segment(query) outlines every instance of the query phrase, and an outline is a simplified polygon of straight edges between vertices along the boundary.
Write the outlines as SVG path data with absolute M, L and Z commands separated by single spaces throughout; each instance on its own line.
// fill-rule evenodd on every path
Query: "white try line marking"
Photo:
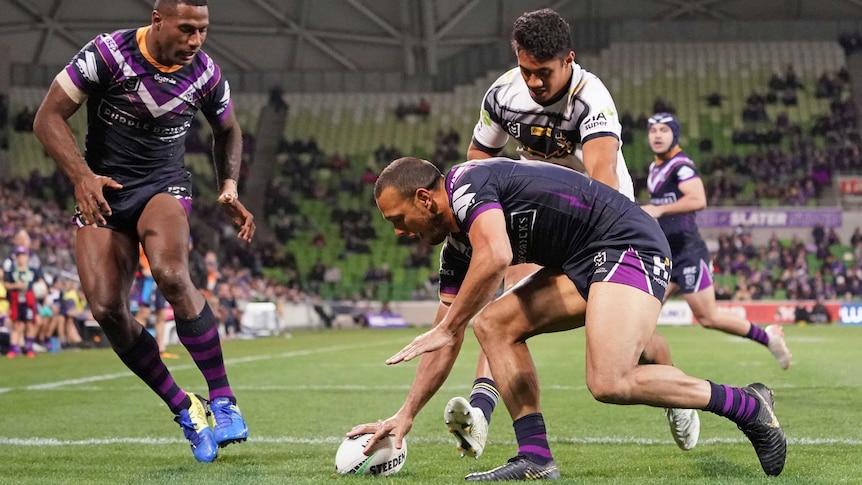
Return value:
M 373 392 L 404 391 L 410 390 L 410 383 L 398 385 L 369 385 L 347 384 L 295 384 L 256 386 L 232 385 L 231 388 L 236 391 L 249 392 L 301 392 L 308 391 L 315 392 L 338 391 Z M 117 392 L 150 392 L 147 388 L 139 385 L 131 385 L 127 387 L 88 385 L 78 385 L 86 383 L 86 378 L 74 381 L 75 387 L 69 387 L 73 384 L 68 381 L 63 385 L 44 384 L 22 388 L 31 391 L 56 392 L 100 392 L 104 391 Z M 585 392 L 589 389 L 584 385 L 548 385 L 541 388 L 541 392 Z M 447 384 L 441 386 L 440 391 L 469 392 L 469 382 L 465 381 L 465 385 Z M 774 389 L 789 389 L 797 387 L 793 384 L 783 383 L 770 387 Z M 118 377 L 131 377 L 131 375 L 122 374 Z M 106 380 L 102 375 L 95 380 Z
M 18 438 L 0 437 L 0 446 L 53 447 L 98 446 L 122 444 L 149 445 L 165 445 L 188 444 L 186 440 L 178 438 L 154 438 L 150 437 L 132 438 L 97 438 L 82 440 L 62 440 L 50 438 Z M 549 443 L 584 445 L 656 445 L 667 446 L 675 444 L 670 440 L 649 439 L 630 437 L 574 437 L 570 438 L 549 438 Z M 341 443 L 343 436 L 312 438 L 292 437 L 250 437 L 247 443 L 278 444 L 325 445 Z M 799 446 L 862 446 L 862 440 L 839 438 L 826 439 L 816 438 L 787 438 L 788 444 Z M 712 438 L 698 441 L 698 446 L 721 444 L 748 444 L 749 440 L 742 438 Z M 451 444 L 451 439 L 447 438 L 411 437 L 407 436 L 410 443 L 441 444 Z M 493 444 L 512 446 L 517 443 L 513 440 L 495 440 Z
M 393 340 L 379 341 L 372 344 L 354 345 L 344 345 L 325 347 L 315 349 L 291 351 L 278 354 L 269 354 L 230 359 L 225 359 L 225 365 L 235 365 L 264 360 L 299 357 L 324 353 L 336 352 L 381 345 L 391 345 L 404 342 L 404 339 Z M 130 371 L 125 372 L 99 375 L 67 380 L 36 384 L 18 388 L 0 388 L 0 393 L 4 393 L 23 390 L 30 391 L 51 390 L 64 387 L 123 378 L 138 378 Z M 170 366 L 171 372 L 197 369 L 195 363 L 190 364 Z

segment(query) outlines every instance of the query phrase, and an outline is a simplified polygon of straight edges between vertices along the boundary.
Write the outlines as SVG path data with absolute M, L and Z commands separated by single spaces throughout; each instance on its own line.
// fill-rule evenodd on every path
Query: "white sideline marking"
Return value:
M 18 438 L 0 437 L 0 446 L 50 447 L 55 446 L 93 446 L 123 444 L 158 445 L 171 445 L 188 443 L 183 438 L 154 438 L 150 437 L 132 438 L 97 438 L 82 440 L 61 440 L 50 438 Z M 548 442 L 555 443 L 585 445 L 593 444 L 604 445 L 674 445 L 674 441 L 628 437 L 599 437 L 593 438 L 581 437 L 571 438 L 551 438 Z M 286 437 L 249 437 L 248 443 L 284 444 L 300 444 L 311 445 L 340 443 L 345 437 L 342 436 L 318 438 Z M 831 446 L 835 445 L 862 446 L 862 440 L 837 438 L 830 439 L 814 438 L 788 438 L 788 444 L 802 446 L 806 445 L 815 446 L 820 445 Z M 698 446 L 718 444 L 748 444 L 749 440 L 741 438 L 714 438 L 699 441 Z M 435 438 L 418 437 L 410 439 L 411 443 L 444 444 L 452 443 L 450 438 Z M 515 445 L 515 440 L 495 441 L 494 445 Z
M 379 341 L 372 344 L 331 346 L 316 349 L 292 351 L 278 354 L 273 354 L 243 357 L 244 358 L 225 359 L 225 365 L 233 365 L 269 359 L 298 357 L 323 353 L 342 351 L 363 347 L 381 345 L 388 345 L 398 342 L 403 342 L 403 339 L 397 340 L 393 339 L 388 341 Z M 106 374 L 26 386 L 21 388 L 0 388 L 0 393 L 21 390 L 33 391 L 54 389 L 62 387 L 123 378 L 136 377 L 133 373 L 129 372 Z M 196 365 L 192 364 L 169 366 L 171 372 L 196 369 Z
M 234 385 L 230 387 L 235 391 L 252 392 L 265 392 L 280 391 L 289 392 L 312 391 L 347 391 L 368 392 L 409 390 L 411 384 L 395 385 L 339 385 L 315 384 L 313 385 L 290 385 L 252 386 Z M 92 380 L 80 379 L 73 381 L 65 381 L 63 385 L 51 383 L 25 387 L 29 391 L 55 391 L 70 392 L 87 391 L 94 392 L 109 391 L 113 392 L 117 391 L 134 392 L 146 389 L 140 386 L 120 387 L 86 386 L 76 385 L 73 389 L 65 386 L 81 383 L 91 382 Z M 575 386 L 550 385 L 541 390 L 546 391 L 586 391 L 587 389 L 585 385 Z M 440 391 L 456 392 L 461 391 L 467 392 L 468 388 L 463 385 L 452 384 L 441 386 Z M 93 380 L 107 380 L 102 375 Z M 117 377 L 128 377 L 125 373 Z

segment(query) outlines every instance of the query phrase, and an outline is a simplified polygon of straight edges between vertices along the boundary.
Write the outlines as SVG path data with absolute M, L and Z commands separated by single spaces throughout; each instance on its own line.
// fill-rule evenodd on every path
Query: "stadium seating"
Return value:
M 828 101 L 814 98 L 813 87 L 820 74 L 837 72 L 844 64 L 844 53 L 837 42 L 787 42 L 687 43 L 616 43 L 595 55 L 578 55 L 579 64 L 598 75 L 613 93 L 619 113 L 650 114 L 657 96 L 673 104 L 684 125 L 682 144 L 692 152 L 701 138 L 711 138 L 714 154 L 746 153 L 754 148 L 731 143 L 733 130 L 745 127 L 740 115 L 750 93 L 766 94 L 769 77 L 792 65 L 806 89 L 799 92 L 798 106 L 771 105 L 766 110 L 772 118 L 785 110 L 792 121 L 806 127 L 812 120 L 828 111 Z M 461 136 L 461 145 L 466 148 L 485 90 L 503 70 L 491 72 L 472 83 L 443 93 L 287 93 L 282 96 L 289 106 L 285 135 L 286 140 L 314 140 L 327 155 L 338 153 L 353 160 L 349 175 L 358 179 L 380 144 L 397 148 L 401 153 L 432 158 L 436 134 L 453 130 Z M 370 264 L 387 263 L 393 271 L 393 284 L 379 291 L 395 299 L 407 299 L 413 289 L 420 285 L 430 269 L 404 270 L 402 266 L 410 248 L 398 245 L 386 221 L 372 217 L 379 239 L 370 242 L 371 254 L 342 255 L 344 247 L 336 225 L 330 221 L 333 204 L 320 200 L 293 199 L 310 221 L 314 229 L 299 231 L 286 247 L 296 255 L 302 277 L 319 257 L 326 265 L 338 264 L 342 271 L 342 286 L 326 290 L 330 295 L 349 294 L 362 290 L 362 277 Z M 10 142 L 13 175 L 26 177 L 33 169 L 43 174 L 52 172 L 55 166 L 31 133 L 13 133 Z M 268 93 L 234 93 L 237 118 L 245 131 L 255 133 L 260 109 L 269 101 Z M 633 142 L 623 147 L 630 170 L 642 173 L 651 158 L 642 127 L 635 127 Z M 12 96 L 11 113 L 24 106 L 37 107 L 45 89 L 15 87 Z M 191 171 L 200 180 L 212 179 L 212 168 L 206 154 L 189 154 L 186 160 Z M 368 189 L 359 196 L 337 194 L 336 205 L 343 208 L 367 208 L 375 214 Z M 431 106 L 430 116 L 409 115 L 400 119 L 395 113 L 399 103 L 415 103 L 424 98 Z M 74 133 L 82 141 L 84 129 L 83 109 L 71 120 Z M 705 97 L 716 91 L 725 97 L 721 107 L 708 107 Z M 324 248 L 313 247 L 311 240 L 319 230 L 328 241 Z M 754 183 L 744 183 L 742 194 L 753 195 Z M 763 205 L 778 204 L 777 200 L 760 200 Z

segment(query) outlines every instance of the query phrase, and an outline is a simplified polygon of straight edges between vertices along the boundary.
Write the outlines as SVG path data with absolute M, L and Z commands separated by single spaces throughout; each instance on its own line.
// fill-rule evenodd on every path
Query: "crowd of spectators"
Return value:
M 769 205 L 802 206 L 813 204 L 831 188 L 834 174 L 862 170 L 862 143 L 857 124 L 857 110 L 849 94 L 849 73 L 843 68 L 835 73 L 823 72 L 814 88 L 816 97 L 829 100 L 829 113 L 817 117 L 805 128 L 791 121 L 786 111 L 778 111 L 773 120 L 767 113 L 766 107 L 778 103 L 779 94 L 806 90 L 791 65 L 782 74 L 775 73 L 765 87 L 767 94 L 752 92 L 740 114 L 744 128 L 733 131 L 732 142 L 736 145 L 753 145 L 754 149 L 712 154 L 713 140 L 705 138 L 698 142 L 700 158 L 692 146 L 686 147 L 687 151 L 696 157 L 700 174 L 704 180 L 709 205 Z M 634 131 L 645 125 L 646 115 L 642 113 L 636 118 L 624 112 L 621 116 L 623 144 L 633 143 Z M 632 170 L 636 187 L 646 187 L 646 170 Z M 654 109 L 673 112 L 674 106 L 665 99 L 655 98 Z M 721 105 L 721 93 L 713 93 L 707 97 L 707 105 Z
M 862 234 L 858 228 L 848 245 L 843 245 L 841 239 L 833 229 L 826 230 L 818 224 L 812 231 L 811 237 L 804 240 L 798 235 L 786 241 L 781 240 L 773 234 L 765 245 L 754 246 L 751 232 L 741 229 L 720 235 L 713 262 L 716 279 L 716 294 L 718 299 L 747 300 L 785 299 L 794 300 L 857 300 L 862 298 Z
M 226 309 L 222 319 L 233 332 L 243 302 L 261 299 L 302 302 L 343 290 L 342 260 L 356 254 L 370 254 L 377 235 L 371 218 L 376 217 L 370 192 L 381 167 L 402 155 L 396 147 L 382 144 L 358 165 L 355 156 L 319 147 L 316 140 L 283 139 L 277 149 L 276 168 L 268 187 L 263 217 L 273 232 L 261 234 L 250 248 L 238 242 L 233 228 L 211 200 L 196 198 L 192 223 L 193 249 L 190 257 L 196 284 Z M 740 114 L 744 129 L 733 134 L 733 143 L 754 145 L 755 150 L 716 154 L 698 161 L 711 206 L 772 201 L 777 205 L 806 205 L 824 194 L 837 171 L 862 169 L 856 109 L 847 95 L 850 78 L 846 69 L 821 75 L 813 86 L 804 86 L 792 65 L 773 75 L 761 92 L 752 92 Z M 756 299 L 783 297 L 805 299 L 862 297 L 862 268 L 835 257 L 828 249 L 836 244 L 813 234 L 811 243 L 772 240 L 764 247 L 753 247 L 750 235 L 742 231 L 722 236 L 715 257 L 716 275 L 734 275 L 736 283 L 717 286 L 719 298 Z M 68 222 L 69 208 L 74 203 L 71 185 L 61 173 L 44 178 L 35 174 L 26 180 L 4 180 L 0 200 L 0 239 L 9 240 L 13 231 L 23 228 L 32 235 L 34 254 L 50 267 L 74 275 L 72 227 Z M 404 261 L 372 261 L 362 279 L 362 290 L 349 297 L 342 295 L 338 300 L 355 304 L 378 295 L 377 289 L 392 286 L 392 275 L 386 264 L 399 264 L 411 270 L 428 271 L 429 277 L 412 291 L 413 299 L 436 298 L 435 249 L 418 241 L 402 239 L 397 244 L 411 246 Z M 830 111 L 805 129 L 791 122 L 785 111 L 771 119 L 766 108 L 774 105 L 794 106 L 798 93 L 809 89 L 817 98 L 830 100 Z M 439 130 L 429 157 L 442 171 L 463 158 L 463 144 L 458 132 Z M 284 248 L 299 233 L 311 232 L 319 260 L 303 275 L 295 255 Z M 10 117 L 6 97 L 0 97 L 0 109 L 15 130 L 32 130 L 32 109 L 25 108 Z M 299 198 L 326 201 L 332 217 L 327 221 L 313 220 L 299 208 Z M 646 126 L 646 114 L 621 114 L 623 144 L 634 143 L 634 131 Z M 211 143 L 196 122 L 186 144 L 189 153 L 210 153 Z M 395 110 L 399 118 L 430 115 L 430 105 L 423 99 L 415 105 L 403 103 Z M 330 242 L 324 226 L 335 227 L 343 248 L 335 260 L 323 257 Z M 672 100 L 657 97 L 652 105 L 654 112 L 676 112 Z M 842 37 L 841 42 L 848 54 L 859 50 L 860 35 Z M 725 96 L 717 92 L 705 96 L 708 106 L 721 106 Z M 862 235 L 851 242 L 855 252 L 853 261 L 862 261 Z M 246 133 L 244 157 L 250 158 L 254 148 L 254 139 Z M 217 259 L 218 277 L 209 269 L 205 259 Z M 712 140 L 701 140 L 701 153 L 711 152 Z M 279 270 L 277 279 L 264 276 L 266 267 Z M 645 187 L 643 175 L 635 173 L 636 186 Z
M 409 116 L 418 116 L 424 118 L 429 116 L 431 112 L 431 107 L 429 102 L 425 98 L 421 98 L 417 103 L 399 102 L 395 110 L 395 114 L 399 119 L 403 119 Z

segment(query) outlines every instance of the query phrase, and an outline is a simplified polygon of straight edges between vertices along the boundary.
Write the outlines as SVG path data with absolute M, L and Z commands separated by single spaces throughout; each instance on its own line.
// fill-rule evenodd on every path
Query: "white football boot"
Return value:
M 478 459 L 482 454 L 487 440 L 488 428 L 488 423 L 481 409 L 471 406 L 467 400 L 461 397 L 454 397 L 447 404 L 444 411 L 444 421 L 450 431 L 457 439 L 457 448 L 462 457 L 468 454 Z
M 780 366 L 783 370 L 787 370 L 791 364 L 791 354 L 786 344 L 781 325 L 775 324 L 765 327 L 765 333 L 769 336 L 768 348 L 777 360 Z
M 673 438 L 679 448 L 687 452 L 696 446 L 699 436 L 700 424 L 699 415 L 695 409 L 677 409 L 667 408 L 665 411 Z

